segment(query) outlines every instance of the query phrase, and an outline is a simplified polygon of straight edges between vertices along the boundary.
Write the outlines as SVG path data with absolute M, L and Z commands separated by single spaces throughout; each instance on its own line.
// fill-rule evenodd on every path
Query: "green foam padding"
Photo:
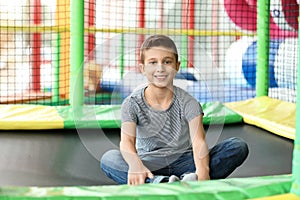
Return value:
M 218 180 L 187 182 L 175 182 L 170 184 L 166 183 L 156 184 L 145 184 L 137 186 L 120 185 L 106 186 L 86 186 L 50 187 L 0 187 L 0 200 L 40 200 L 42 199 L 53 200 L 127 200 L 131 199 L 138 200 L 187 200 L 206 200 L 210 199 L 219 200 L 227 200 L 256 198 L 289 193 L 292 182 L 292 175 L 278 175 L 276 176 L 257 177 L 247 178 L 231 178 Z
M 238 123 L 243 121 L 243 120 L 242 116 L 227 107 L 221 103 L 219 102 L 212 102 L 208 103 L 203 103 L 202 106 L 204 113 L 204 115 L 203 124 L 207 125 L 212 124 L 225 124 Z
M 56 108 L 59 114 L 64 120 L 64 129 L 85 128 L 120 128 L 120 115 L 121 105 L 86 105 L 81 107 L 75 108 L 68 106 L 57 106 Z
M 68 106 L 57 106 L 56 108 L 59 114 L 64 120 L 64 128 L 68 129 L 79 128 L 120 128 L 121 118 L 120 119 L 121 111 L 121 105 L 86 105 L 81 107 L 75 108 Z M 202 104 L 204 115 L 203 123 L 206 125 L 213 124 L 225 124 L 242 122 L 242 117 L 238 114 L 225 106 L 219 102 L 214 102 L 212 103 L 206 103 Z
M 297 140 L 294 145 L 292 169 L 294 182 L 292 186 L 291 191 L 292 192 L 299 196 L 300 196 L 300 163 L 300 145 L 298 143 L 299 140 Z
M 19 105 L 16 104 L 12 105 L 2 105 L 0 108 L 0 129 L 5 129 L 16 130 L 25 129 L 29 130 L 36 129 L 61 129 L 90 128 L 119 128 L 121 121 L 121 105 L 85 105 L 74 108 L 70 106 L 51 106 L 29 105 Z M 202 104 L 204 113 L 203 123 L 206 125 L 213 124 L 225 124 L 242 122 L 242 116 L 231 110 L 221 103 L 217 102 L 213 103 L 206 103 Z

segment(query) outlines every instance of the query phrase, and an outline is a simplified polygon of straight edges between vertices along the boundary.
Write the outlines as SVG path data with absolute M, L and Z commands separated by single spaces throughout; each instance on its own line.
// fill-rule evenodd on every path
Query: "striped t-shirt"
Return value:
M 167 157 L 178 153 L 180 154 L 187 151 L 191 151 L 191 145 L 188 122 L 197 116 L 203 113 L 200 103 L 193 97 L 181 88 L 174 86 L 174 93 L 172 102 L 167 110 L 156 110 L 150 107 L 147 103 L 144 96 L 144 91 L 146 87 L 144 87 L 136 91 L 125 99 L 122 105 L 122 116 L 121 118 L 122 122 L 135 122 L 137 126 L 136 135 L 136 148 L 139 156 L 143 158 L 148 156 L 155 157 Z

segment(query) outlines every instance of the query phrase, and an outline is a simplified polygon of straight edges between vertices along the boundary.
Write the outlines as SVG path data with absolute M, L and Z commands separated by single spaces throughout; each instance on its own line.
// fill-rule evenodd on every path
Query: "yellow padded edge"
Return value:
M 268 97 L 264 96 L 262 97 L 258 97 L 251 99 L 243 101 L 226 103 L 224 105 L 236 112 L 242 116 L 245 123 L 255 125 L 278 135 L 291 139 L 295 139 L 295 135 L 296 131 L 295 129 L 296 115 L 296 104 L 275 99 Z
M 32 130 L 37 129 L 35 130 L 42 129 L 62 129 L 64 126 L 64 121 L 59 115 L 55 108 L 50 106 L 26 105 L 0 105 L 0 129 L 5 130 L 21 130 L 28 129 Z
M 286 194 L 272 196 L 260 198 L 255 198 L 250 200 L 300 200 L 300 197 L 294 194 L 290 193 Z

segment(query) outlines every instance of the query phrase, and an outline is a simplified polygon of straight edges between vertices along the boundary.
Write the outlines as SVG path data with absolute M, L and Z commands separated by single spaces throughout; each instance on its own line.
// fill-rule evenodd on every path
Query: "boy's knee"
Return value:
M 112 165 L 110 164 L 112 163 L 119 157 L 120 153 L 118 150 L 110 150 L 106 152 L 102 155 L 102 156 L 100 160 L 101 165 L 104 164 L 108 166 Z
M 238 137 L 235 137 L 231 138 L 231 141 L 235 147 L 236 147 L 239 152 L 239 154 L 238 152 L 239 156 L 244 158 L 244 159 L 248 156 L 249 152 L 248 144 L 242 139 Z
M 242 149 L 246 151 L 248 151 L 248 144 L 244 141 L 246 140 L 242 140 L 244 139 L 238 137 L 234 137 L 233 139 L 236 144 Z

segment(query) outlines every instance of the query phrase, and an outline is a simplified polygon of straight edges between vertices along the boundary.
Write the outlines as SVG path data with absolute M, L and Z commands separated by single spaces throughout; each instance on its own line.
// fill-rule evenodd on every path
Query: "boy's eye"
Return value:
M 150 65 L 154 65 L 158 62 L 154 61 L 149 62 Z
M 168 60 L 164 61 L 164 64 L 171 64 L 173 62 L 171 60 Z

